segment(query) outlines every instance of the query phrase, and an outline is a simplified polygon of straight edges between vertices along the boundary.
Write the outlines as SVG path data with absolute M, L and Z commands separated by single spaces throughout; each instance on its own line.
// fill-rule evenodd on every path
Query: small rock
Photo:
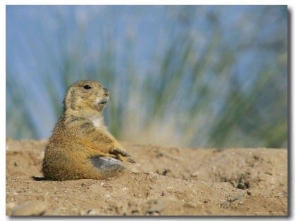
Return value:
M 42 189 L 38 187 L 34 188 L 34 191 L 40 193 L 38 192 L 42 192 Z
M 166 169 L 162 172 L 163 177 L 164 176 L 166 176 L 169 171 L 170 173 L 170 170 Z
M 135 215 L 139 213 L 139 210 L 137 209 L 135 209 L 130 212 L 132 213 L 130 214 Z
M 157 203 L 152 206 L 147 212 L 151 214 L 153 214 L 153 213 L 162 211 L 165 207 L 166 205 L 166 203 L 161 200 L 158 200 Z
M 141 170 L 140 164 L 136 164 L 130 167 L 130 169 L 131 173 L 138 174 L 142 171 Z
M 196 171 L 195 173 L 194 171 L 191 175 L 191 177 L 198 177 L 198 176 L 200 172 L 201 171 Z
M 16 207 L 12 210 L 12 216 L 39 216 L 45 213 L 45 212 L 47 208 L 47 204 L 45 202 L 41 201 L 28 201 Z
M 100 211 L 96 209 L 92 209 L 88 211 L 87 214 L 88 215 L 92 216 L 95 215 L 99 215 L 100 213 Z

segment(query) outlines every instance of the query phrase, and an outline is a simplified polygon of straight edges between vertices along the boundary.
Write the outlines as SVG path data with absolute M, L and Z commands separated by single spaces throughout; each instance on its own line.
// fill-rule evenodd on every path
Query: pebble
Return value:
M 200 173 L 200 171 L 195 171 L 197 172 L 193 172 L 191 175 L 191 177 L 198 177 L 198 176 Z
M 24 203 L 15 207 L 12 211 L 12 216 L 38 216 L 44 214 L 47 208 L 47 204 L 45 202 L 41 201 L 28 201 Z
M 101 215 L 101 214 L 100 210 L 96 209 L 91 209 L 87 211 L 85 210 L 81 210 L 79 213 L 79 215 L 84 216 L 94 216 Z
M 96 209 L 92 209 L 88 211 L 87 214 L 88 215 L 92 215 L 90 216 L 95 215 L 99 215 L 100 213 L 100 211 Z
M 38 187 L 37 187 L 33 189 L 35 190 L 33 191 L 38 192 L 42 192 L 42 189 Z
M 158 200 L 157 203 L 152 206 L 148 211 L 148 213 L 154 214 L 152 213 L 157 212 L 158 212 L 158 213 L 163 210 L 166 206 L 166 203 L 161 200 Z

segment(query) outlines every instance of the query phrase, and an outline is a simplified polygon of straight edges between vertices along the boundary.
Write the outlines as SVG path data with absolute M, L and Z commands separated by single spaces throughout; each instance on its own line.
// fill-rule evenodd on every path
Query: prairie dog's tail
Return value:
M 125 167 L 121 161 L 117 159 L 108 157 L 96 156 L 94 156 L 90 158 L 90 159 L 94 167 L 99 168 L 104 177 L 108 176 L 107 177 L 113 176 L 113 175 L 122 171 L 126 168 Z

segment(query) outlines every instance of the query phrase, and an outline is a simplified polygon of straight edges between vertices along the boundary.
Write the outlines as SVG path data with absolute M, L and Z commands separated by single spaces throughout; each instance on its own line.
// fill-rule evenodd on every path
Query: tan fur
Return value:
M 71 86 L 66 95 L 64 102 L 65 111 L 57 123 L 46 147 L 43 163 L 43 171 L 45 179 L 58 180 L 89 179 L 102 179 L 116 175 L 125 169 L 124 162 L 134 162 L 114 137 L 108 131 L 103 121 L 102 111 L 106 103 L 109 99 L 109 92 L 100 83 L 86 80 L 78 82 Z M 109 158 L 113 158 L 121 161 L 121 168 L 115 171 L 104 167 L 100 168 L 92 164 L 91 157 Z

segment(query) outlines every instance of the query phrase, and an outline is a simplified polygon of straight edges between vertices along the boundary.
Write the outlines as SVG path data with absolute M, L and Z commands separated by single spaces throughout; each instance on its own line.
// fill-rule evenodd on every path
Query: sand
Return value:
M 182 147 L 165 147 L 149 145 L 142 145 L 120 142 L 137 162 L 126 174 L 104 180 L 95 180 L 87 179 L 68 181 L 37 181 L 31 177 L 43 177 L 41 166 L 47 140 L 36 141 L 32 140 L 17 141 L 7 137 L 6 142 L 6 215 L 11 216 L 29 216 L 33 215 L 56 216 L 176 216 L 288 216 L 288 164 L 287 149 L 255 148 L 203 149 L 199 148 L 195 149 Z

